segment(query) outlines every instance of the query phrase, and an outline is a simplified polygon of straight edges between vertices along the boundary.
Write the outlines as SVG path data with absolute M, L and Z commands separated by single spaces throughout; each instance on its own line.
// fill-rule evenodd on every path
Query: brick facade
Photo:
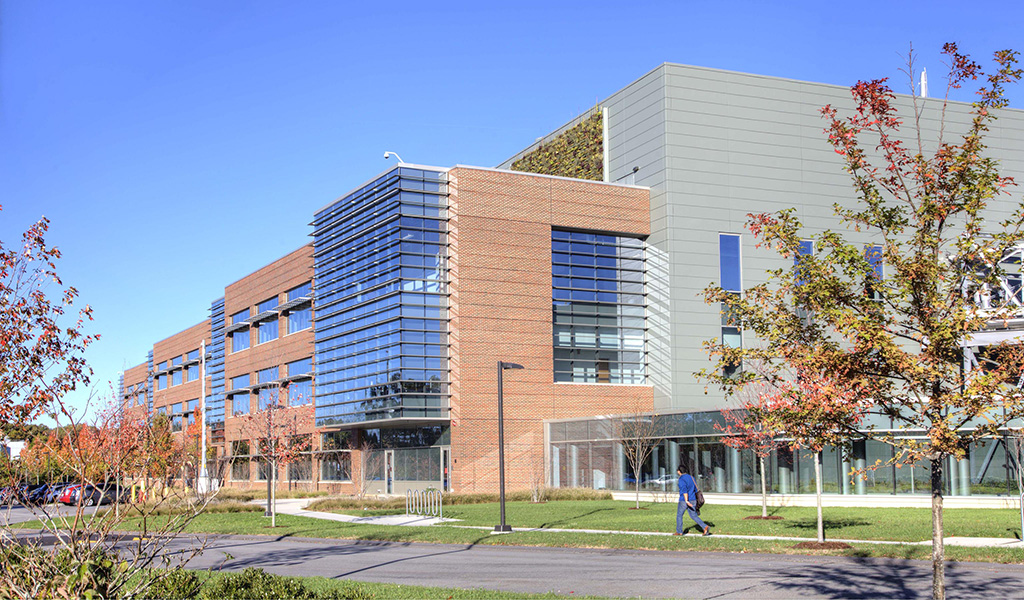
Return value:
M 453 489 L 460 492 L 494 492 L 497 488 L 497 362 L 501 361 L 521 363 L 526 370 L 505 371 L 504 396 L 507 489 L 525 489 L 545 478 L 543 420 L 653 410 L 653 393 L 650 386 L 553 383 L 552 279 L 551 228 L 572 228 L 647 236 L 650 225 L 647 190 L 553 177 L 462 167 L 450 170 L 450 298 L 452 375 L 451 430 Z

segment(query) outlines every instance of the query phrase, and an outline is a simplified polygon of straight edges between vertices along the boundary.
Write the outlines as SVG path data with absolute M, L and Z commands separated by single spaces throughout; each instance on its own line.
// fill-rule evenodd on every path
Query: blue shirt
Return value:
M 695 502 L 696 487 L 695 482 L 691 475 L 685 473 L 678 478 L 679 498 L 679 502 L 687 502 L 683 495 L 686 494 L 691 504 Z

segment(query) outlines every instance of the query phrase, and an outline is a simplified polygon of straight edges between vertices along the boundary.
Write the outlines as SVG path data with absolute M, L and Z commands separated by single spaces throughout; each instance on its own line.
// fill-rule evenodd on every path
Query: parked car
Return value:
M 72 484 L 63 488 L 57 500 L 58 501 L 64 504 L 74 504 L 77 500 L 73 500 L 81 486 L 81 484 Z
M 79 504 L 90 506 L 124 501 L 127 496 L 127 490 L 116 484 L 111 484 L 107 486 L 94 486 L 90 484 L 82 486 L 78 486 L 66 493 L 66 495 L 61 497 L 61 502 L 68 505 Z
M 50 489 L 46 492 L 44 500 L 45 504 L 57 503 L 65 490 L 69 487 L 75 485 L 75 484 L 68 482 L 59 482 L 51 485 Z
M 37 506 L 46 504 L 48 494 L 53 491 L 56 486 L 61 484 L 55 483 L 48 483 L 35 486 L 30 486 L 23 498 L 24 498 L 23 504 Z

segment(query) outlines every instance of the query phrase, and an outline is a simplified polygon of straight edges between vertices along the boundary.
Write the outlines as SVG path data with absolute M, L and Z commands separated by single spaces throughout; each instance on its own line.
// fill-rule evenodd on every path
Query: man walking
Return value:
M 710 535 L 710 527 L 702 521 L 696 509 L 695 505 L 697 488 L 693 477 L 680 465 L 677 469 L 678 480 L 679 498 L 677 510 L 677 515 L 676 532 L 672 535 L 682 535 L 683 527 L 683 519 L 684 511 L 701 529 L 705 537 Z

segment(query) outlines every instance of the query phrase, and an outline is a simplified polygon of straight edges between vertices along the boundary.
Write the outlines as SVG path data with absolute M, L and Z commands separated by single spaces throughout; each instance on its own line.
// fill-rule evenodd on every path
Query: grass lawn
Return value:
M 222 513 L 200 515 L 184 530 L 189 533 L 229 534 L 431 543 L 473 545 L 546 546 L 550 547 L 686 551 L 750 552 L 780 554 L 822 554 L 857 557 L 883 557 L 928 560 L 932 549 L 927 545 L 895 545 L 855 544 L 851 550 L 820 551 L 796 549 L 792 541 L 735 540 L 718 537 L 681 537 L 650 535 L 517 531 L 504 535 L 492 535 L 487 531 L 446 526 L 419 527 L 365 525 L 321 520 L 307 517 L 284 515 L 277 516 L 278 528 L 269 528 L 269 519 L 258 513 Z M 952 561 L 977 561 L 1003 563 L 1024 563 L 1024 550 L 1000 548 L 964 548 L 946 546 L 946 557 Z M 509 522 L 514 526 L 526 526 L 518 521 L 522 516 L 510 513 Z M 591 502 L 591 510 L 602 510 L 602 502 Z M 655 518 L 659 513 L 653 509 L 649 511 L 637 511 Z M 137 528 L 137 524 L 126 522 L 123 529 Z M 23 528 L 38 528 L 38 524 L 24 523 Z M 659 517 L 663 522 L 669 512 Z
M 563 501 L 534 504 L 527 502 L 506 503 L 506 521 L 515 527 L 673 532 L 675 527 L 676 503 L 641 503 L 641 510 L 633 510 L 634 502 L 600 500 L 575 502 Z M 931 539 L 930 508 L 840 508 L 823 508 L 826 536 L 830 538 L 916 542 Z M 814 538 L 816 534 L 816 509 L 812 507 L 771 507 L 768 514 L 782 516 L 783 520 L 745 520 L 749 516 L 760 516 L 761 506 L 707 505 L 700 515 L 718 534 L 761 535 Z M 944 513 L 945 536 L 987 537 L 1014 539 L 1020 536 L 1020 512 L 1014 509 L 946 509 Z M 499 520 L 499 507 L 497 503 L 444 506 L 444 516 L 463 520 L 459 525 L 494 526 Z M 696 533 L 694 523 L 686 516 L 684 523 Z M 365 514 L 371 511 L 350 511 L 351 514 Z

